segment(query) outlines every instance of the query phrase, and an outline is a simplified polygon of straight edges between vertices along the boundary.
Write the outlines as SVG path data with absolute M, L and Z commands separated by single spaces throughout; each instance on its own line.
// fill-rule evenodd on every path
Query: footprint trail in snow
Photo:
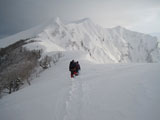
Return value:
M 78 77 L 76 78 L 71 79 L 71 85 L 70 87 L 68 100 L 66 102 L 66 112 L 64 116 L 64 119 L 62 120 L 81 120 L 82 104 L 83 93 L 82 84 L 83 81 Z

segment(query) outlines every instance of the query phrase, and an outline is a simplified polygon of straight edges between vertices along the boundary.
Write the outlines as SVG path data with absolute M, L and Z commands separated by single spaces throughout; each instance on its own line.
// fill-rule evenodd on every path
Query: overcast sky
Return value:
M 112 27 L 119 25 L 127 28 L 133 30 L 145 33 L 149 33 L 160 32 L 160 0 L 0 0 L 0 36 L 13 34 L 40 24 L 54 17 L 59 17 L 64 20 L 71 21 L 80 19 L 88 17 L 95 23 L 107 28 Z

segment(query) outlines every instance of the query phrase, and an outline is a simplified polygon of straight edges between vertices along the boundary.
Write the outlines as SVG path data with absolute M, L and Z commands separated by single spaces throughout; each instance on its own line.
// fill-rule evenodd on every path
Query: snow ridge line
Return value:
M 65 114 L 63 118 L 63 120 L 81 120 L 81 115 L 82 99 L 83 95 L 82 86 L 82 81 L 79 79 L 80 80 L 76 79 L 71 79 L 71 84 L 69 92 L 69 96 L 68 99 L 65 104 Z

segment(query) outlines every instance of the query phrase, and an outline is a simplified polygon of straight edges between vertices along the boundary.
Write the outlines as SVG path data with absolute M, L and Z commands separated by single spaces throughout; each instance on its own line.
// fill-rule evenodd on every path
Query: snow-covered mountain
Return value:
M 159 50 L 160 48 L 160 33 L 151 33 L 150 35 L 157 37 L 159 44 Z
M 45 24 L 39 26 L 23 32 L 17 34 L 1 40 L 0 47 L 4 47 L 20 39 L 30 38 L 38 41 L 35 43 L 26 46 L 32 48 L 43 48 L 46 52 L 55 51 L 59 51 L 78 50 L 87 53 L 86 57 L 90 60 L 99 63 L 116 63 L 123 62 L 121 63 L 138 62 L 160 62 L 160 54 L 158 48 L 158 43 L 157 38 L 146 34 L 131 31 L 119 26 L 114 28 L 103 28 L 100 26 L 93 23 L 90 19 L 86 18 L 78 21 L 74 21 L 69 23 L 64 23 L 58 18 L 50 21 Z
M 63 51 L 62 55 L 58 61 L 39 75 L 36 75 L 30 86 L 24 84 L 23 88 L 9 95 L 4 96 L 0 101 L 0 120 L 160 120 L 160 115 L 158 111 L 160 111 L 160 97 L 159 93 L 160 89 L 159 84 L 160 86 L 160 64 L 155 63 L 149 64 L 145 63 L 137 64 L 138 63 L 130 64 L 94 64 L 92 61 L 99 63 L 116 63 L 121 62 L 125 63 L 132 62 L 160 62 L 158 47 L 158 43 L 156 38 L 149 35 L 144 34 L 131 31 L 119 26 L 114 28 L 103 28 L 95 24 L 89 19 L 84 19 L 68 23 L 64 23 L 58 18 L 37 27 L 30 29 L 4 39 L 0 39 L 0 48 L 5 47 L 21 39 L 31 38 L 29 40 L 35 40 L 25 46 L 30 49 L 43 49 L 44 52 L 52 56 L 58 51 Z M 69 63 L 73 59 L 80 62 L 81 69 L 80 74 L 74 78 L 70 78 Z M 15 58 L 16 54 L 12 54 L 12 59 Z M 16 74 L 11 74 L 11 80 L 15 75 Z M 9 79 L 8 75 L 5 79 Z M 18 59 L 19 62 L 22 59 Z M 11 73 L 8 70 L 7 73 Z

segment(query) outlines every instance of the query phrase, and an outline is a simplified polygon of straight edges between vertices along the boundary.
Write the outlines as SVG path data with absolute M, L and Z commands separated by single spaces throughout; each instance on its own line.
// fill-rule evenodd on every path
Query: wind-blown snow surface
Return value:
M 31 44 L 32 47 L 35 48 L 40 46 L 48 52 L 53 51 L 59 51 L 76 50 L 83 51 L 87 53 L 87 57 L 92 61 L 99 63 L 128 63 L 132 62 L 137 63 L 137 62 L 141 63 L 148 62 L 160 62 L 160 53 L 159 51 L 157 38 L 149 35 L 135 32 L 131 31 L 119 26 L 114 28 L 108 28 L 106 29 L 99 26 L 95 24 L 89 19 L 83 19 L 78 21 L 72 22 L 65 24 L 58 18 L 56 19 L 51 21 L 47 23 L 29 30 L 19 33 L 18 34 L 1 40 L 0 45 L 0 47 L 4 47 L 13 42 L 23 38 L 23 39 L 28 37 L 32 39 L 37 40 L 37 44 Z
M 32 85 L 16 92 L 10 95 L 3 97 L 0 101 L 0 119 L 3 120 L 160 120 L 160 115 L 159 113 L 160 109 L 160 93 L 159 95 L 160 87 L 160 75 L 159 77 L 160 69 L 160 64 L 153 63 L 149 64 L 141 63 L 143 64 L 95 64 L 91 63 L 84 58 L 84 54 L 73 52 L 63 52 L 64 55 L 57 64 L 52 67 L 41 74 L 40 77 L 32 81 Z M 71 80 L 70 75 L 68 69 L 69 61 L 74 58 L 75 60 L 79 60 L 82 70 L 80 71 L 80 75 Z

